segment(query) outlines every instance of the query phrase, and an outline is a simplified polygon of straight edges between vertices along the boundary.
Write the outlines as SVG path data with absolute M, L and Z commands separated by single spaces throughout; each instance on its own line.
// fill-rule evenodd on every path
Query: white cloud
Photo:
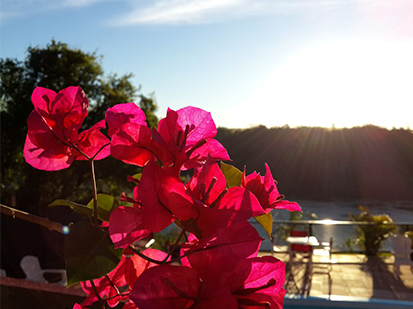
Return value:
M 225 19 L 256 15 L 288 14 L 293 13 L 311 8 L 326 8 L 339 6 L 356 0 L 1 0 L 1 17 L 8 19 L 19 16 L 27 16 L 34 13 L 71 8 L 75 9 L 88 7 L 103 2 L 107 2 L 122 3 L 123 6 L 131 8 L 128 12 L 121 16 L 114 16 L 110 23 L 112 25 L 157 24 L 182 24 L 209 23 Z M 381 1 L 379 0 L 364 0 L 367 1 Z
M 252 16 L 290 15 L 297 14 L 328 13 L 329 10 L 335 10 L 349 7 L 358 11 L 368 8 L 377 7 L 396 7 L 406 10 L 412 7 L 413 0 L 398 1 L 394 0 L 0 0 L 0 17 L 2 22 L 7 21 L 13 18 L 31 15 L 35 13 L 56 10 L 84 8 L 97 5 L 102 2 L 112 2 L 120 5 L 129 11 L 124 14 L 112 17 L 107 23 L 112 26 L 122 26 L 146 24 L 186 24 L 209 23 Z
M 133 2 L 134 8 L 131 12 L 112 21 L 110 25 L 124 26 L 122 25 L 145 24 L 182 24 L 207 23 L 230 18 L 236 18 L 253 15 L 286 14 L 309 7 L 321 7 L 323 8 L 343 4 L 344 0 L 310 0 L 308 1 L 298 0 L 201 0 L 157 0 L 148 6 L 142 6 L 142 2 Z
M 167 0 L 169 1 L 160 0 L 147 7 L 142 7 L 142 5 L 136 5 L 134 10 L 126 15 L 119 18 L 112 23 L 115 25 L 146 24 L 167 24 L 190 23 L 197 23 L 204 22 L 207 17 L 211 17 L 215 14 L 221 14 L 228 10 L 234 9 L 239 6 L 245 5 L 248 0 Z
M 110 21 L 110 25 L 115 26 L 135 25 L 144 24 L 185 24 L 208 23 L 235 18 L 240 18 L 249 16 L 288 15 L 301 13 L 310 14 L 317 12 L 323 12 L 327 13 L 330 10 L 341 9 L 350 6 L 355 9 L 361 9 L 365 8 L 390 5 L 395 6 L 394 0 L 165 0 L 143 1 L 129 0 L 132 7 L 131 11 L 121 16 L 115 17 Z M 413 0 L 407 0 L 402 2 L 413 3 Z

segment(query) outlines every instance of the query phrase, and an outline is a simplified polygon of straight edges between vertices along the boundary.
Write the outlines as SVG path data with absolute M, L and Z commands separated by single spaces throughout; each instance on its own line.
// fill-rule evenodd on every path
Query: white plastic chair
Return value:
M 45 273 L 54 273 L 61 274 L 61 280 L 55 284 L 66 285 L 67 279 L 66 275 L 66 271 L 61 269 L 46 269 L 42 270 L 39 261 L 37 257 L 29 255 L 22 257 L 20 265 L 26 276 L 26 280 L 41 282 L 47 283 L 48 282 L 44 276 Z
M 411 239 L 402 235 L 398 234 L 391 238 L 392 246 L 393 247 L 392 252 L 394 256 L 394 270 L 396 275 L 400 277 L 400 265 L 409 265 L 413 274 L 413 262 L 411 258 L 411 254 L 413 253 L 413 249 L 411 247 L 412 243 Z
M 320 248 L 313 250 L 313 258 L 316 258 L 317 262 L 312 263 L 313 267 L 312 271 L 312 275 L 316 274 L 323 275 L 327 275 L 328 281 L 328 296 L 330 299 L 332 292 L 332 280 L 331 273 L 333 264 L 337 263 L 337 260 L 332 258 L 333 237 L 331 237 L 329 242 L 322 242 Z
M 334 264 L 338 262 L 334 259 L 332 259 L 333 238 L 331 237 L 329 242 L 322 242 L 320 247 L 316 249 L 313 250 L 313 257 L 318 257 L 319 259 L 319 264 L 328 264 L 331 268 L 331 264 Z

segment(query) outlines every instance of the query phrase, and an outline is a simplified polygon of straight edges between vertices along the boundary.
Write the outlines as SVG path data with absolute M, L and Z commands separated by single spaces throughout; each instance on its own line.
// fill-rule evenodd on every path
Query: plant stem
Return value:
M 98 298 L 99 302 L 101 305 L 102 309 L 105 309 L 106 305 L 105 307 L 105 301 L 103 300 L 98 292 L 96 287 L 93 281 L 94 280 L 90 280 L 88 281 L 92 284 L 91 285 L 96 297 Z
M 164 261 L 160 261 L 156 260 L 153 259 L 148 257 L 140 252 L 140 251 L 135 249 L 135 248 L 132 247 L 134 246 L 129 246 L 129 250 L 130 249 L 136 254 L 140 257 L 146 260 L 155 264 L 156 264 L 160 265 L 165 263 Z
M 105 277 L 109 282 L 110 284 L 116 292 L 118 296 L 120 294 L 121 294 L 119 290 L 112 281 L 108 275 L 105 275 Z
M 61 223 L 50 221 L 49 219 L 36 216 L 23 211 L 18 210 L 14 208 L 1 204 L 0 205 L 0 209 L 2 214 L 4 214 L 27 221 L 31 222 L 44 227 L 52 231 L 56 231 L 60 233 L 65 234 L 64 231 L 64 227 Z
M 176 247 L 179 243 L 182 238 L 185 234 L 186 233 L 186 229 L 183 228 L 180 234 L 175 242 L 172 246 L 168 253 L 168 254 L 162 262 L 166 262 L 166 261 L 173 253 Z
M 98 219 L 97 211 L 98 207 L 97 202 L 97 193 L 96 180 L 94 166 L 94 161 L 92 158 L 90 161 L 89 159 L 90 165 L 91 175 L 92 179 L 93 197 L 93 208 L 94 224 L 97 226 L 99 226 Z
M 94 160 L 99 153 L 106 147 L 110 145 L 110 143 L 103 145 L 93 156 L 93 157 L 89 159 Z

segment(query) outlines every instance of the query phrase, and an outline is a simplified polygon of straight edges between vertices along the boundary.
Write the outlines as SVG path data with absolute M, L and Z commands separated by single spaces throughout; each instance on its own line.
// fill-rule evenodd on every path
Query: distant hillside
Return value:
M 297 198 L 326 199 L 332 198 L 345 199 L 362 199 L 413 200 L 413 135 L 411 130 L 399 129 L 388 130 L 370 125 L 348 129 L 334 129 L 303 127 L 299 128 L 291 128 L 285 127 L 268 129 L 263 126 L 239 130 L 219 128 L 217 138 L 227 149 L 234 165 L 241 169 L 246 165 L 248 173 L 255 171 L 265 172 L 264 162 L 268 163 L 275 179 L 279 182 L 279 190 L 287 196 Z

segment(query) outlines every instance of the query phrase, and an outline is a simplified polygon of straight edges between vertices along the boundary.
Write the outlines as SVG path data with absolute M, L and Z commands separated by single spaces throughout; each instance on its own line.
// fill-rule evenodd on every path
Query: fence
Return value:
M 358 237 L 355 227 L 360 226 L 396 226 L 399 233 L 403 233 L 407 231 L 413 231 L 413 222 L 390 222 L 386 223 L 354 221 L 322 220 L 276 220 L 273 224 L 273 239 L 271 243 L 267 236 L 262 246 L 262 250 L 268 250 L 272 244 L 281 246 L 285 245 L 284 239 L 288 236 L 289 230 L 293 227 L 297 229 L 303 229 L 308 231 L 308 235 L 314 235 L 322 242 L 328 242 L 332 236 L 333 239 L 333 251 L 336 253 L 351 252 L 360 253 L 365 251 L 360 249 L 356 250 L 357 245 L 353 242 Z M 387 240 L 383 241 L 383 246 L 380 252 L 389 252 L 391 248 L 391 243 Z M 254 224 L 262 237 L 265 237 L 265 232 L 256 224 Z

